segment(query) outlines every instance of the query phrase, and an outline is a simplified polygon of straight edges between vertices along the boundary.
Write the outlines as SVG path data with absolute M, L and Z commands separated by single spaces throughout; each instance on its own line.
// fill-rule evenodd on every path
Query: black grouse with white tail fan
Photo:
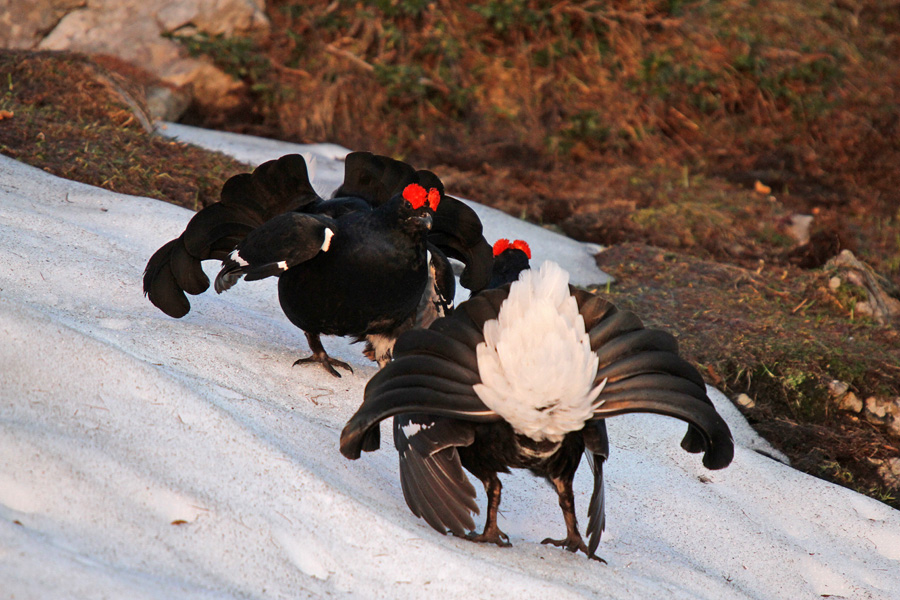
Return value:
M 406 163 L 364 152 L 353 152 L 346 157 L 344 182 L 328 201 L 319 197 L 311 186 L 304 158 L 293 154 L 262 164 L 252 173 L 237 174 L 224 184 L 220 201 L 202 209 L 191 219 L 182 235 L 161 247 L 151 258 L 144 273 L 144 290 L 151 302 L 172 317 L 183 317 L 191 308 L 185 293 L 200 294 L 210 286 L 200 262 L 211 259 L 223 262 L 214 286 L 219 293 L 231 287 L 242 277 L 248 281 L 278 275 L 279 301 L 288 319 L 305 333 L 313 355 L 296 363 L 317 362 L 337 377 L 335 366 L 351 369 L 347 364 L 327 356 L 320 335 L 352 336 L 367 343 L 372 357 L 383 366 L 390 358 L 395 337 L 418 321 L 428 322 L 446 313 L 452 303 L 455 283 L 448 256 L 465 264 L 459 283 L 476 292 L 490 281 L 491 249 L 483 237 L 480 219 L 467 205 L 444 193 L 442 182 L 430 171 L 415 170 Z
M 471 515 L 479 511 L 474 499 L 476 493 L 462 469 L 459 461 L 456 442 L 465 441 L 467 433 L 454 419 L 425 414 L 403 413 L 393 417 L 393 437 L 399 460 L 399 475 L 403 494 L 409 508 L 417 516 L 423 518 L 439 531 L 449 530 L 459 537 L 474 529 L 475 525 Z M 531 249 L 525 240 L 498 239 L 493 246 L 494 260 L 491 279 L 488 288 L 492 289 L 514 282 L 521 272 L 530 268 Z M 457 494 L 459 503 L 446 503 L 439 490 L 464 490 L 465 494 Z M 597 420 L 590 425 L 597 427 L 604 443 L 606 438 L 605 421 Z M 594 461 L 600 469 L 608 453 L 601 453 Z M 374 429 L 369 435 L 368 443 L 373 444 L 377 436 Z M 600 517 L 602 531 L 604 517 Z
M 730 430 L 707 396 L 703 380 L 696 369 L 679 356 L 675 339 L 665 332 L 644 328 L 639 318 L 629 311 L 621 311 L 598 295 L 568 286 L 568 273 L 549 261 L 537 269 L 523 271 L 513 284 L 482 292 L 460 305 L 451 316 L 439 319 L 429 328 L 407 331 L 395 343 L 394 360 L 370 379 L 362 406 L 347 423 L 341 435 L 341 452 L 350 460 L 377 448 L 377 423 L 390 416 L 410 414 L 440 416 L 441 430 L 423 438 L 436 450 L 453 448 L 457 453 L 441 453 L 443 474 L 421 473 L 417 480 L 436 484 L 414 493 L 431 497 L 419 505 L 428 524 L 442 532 L 460 533 L 474 507 L 474 490 L 462 474 L 463 466 L 484 484 L 488 501 L 484 532 L 467 536 L 476 541 L 508 545 L 508 540 L 496 523 L 502 487 L 498 475 L 520 467 L 546 478 L 556 489 L 566 525 L 566 537 L 543 541 L 595 557 L 602 527 L 602 478 L 594 468 L 594 488 L 589 508 L 587 545 L 580 534 L 574 510 L 573 478 L 584 451 L 590 460 L 607 455 L 606 439 L 593 424 L 604 419 L 628 413 L 647 412 L 678 418 L 690 424 L 681 445 L 688 452 L 703 452 L 704 467 L 721 470 L 731 462 L 734 450 Z M 413 443 L 429 425 L 411 423 L 405 436 Z

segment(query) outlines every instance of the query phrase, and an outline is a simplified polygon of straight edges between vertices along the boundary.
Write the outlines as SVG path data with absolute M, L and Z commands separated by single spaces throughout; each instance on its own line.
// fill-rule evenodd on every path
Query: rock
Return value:
M 831 291 L 835 291 L 841 287 L 842 281 L 840 277 L 834 276 L 829 279 L 828 286 Z
M 153 113 L 170 118 L 179 114 L 185 99 L 178 92 L 190 93 L 199 103 L 226 110 L 238 105 L 243 85 L 206 59 L 189 57 L 180 43 L 163 36 L 188 29 L 193 32 L 224 36 L 265 34 L 270 25 L 265 13 L 265 0 L 0 0 L 0 45 L 15 48 L 76 51 L 91 55 L 114 56 L 152 73 L 178 90 L 172 91 L 159 90 L 150 95 L 155 95 Z
M 869 266 L 855 257 L 851 251 L 843 250 L 839 255 L 828 261 L 828 266 L 839 271 L 842 276 L 849 282 L 865 289 L 867 296 L 867 301 L 856 303 L 855 310 L 858 313 L 871 316 L 881 324 L 886 324 L 895 319 L 900 319 L 900 289 L 889 280 L 878 274 Z
M 891 458 L 881 461 L 871 461 L 878 465 L 878 473 L 888 487 L 895 489 L 900 489 L 900 458 Z
M 861 412 L 863 408 L 863 402 L 852 392 L 848 392 L 839 399 L 838 406 L 840 409 L 850 411 L 857 413 Z
M 231 35 L 267 30 L 270 25 L 264 12 L 265 0 L 170 0 L 165 2 L 158 2 L 159 7 L 154 16 L 164 33 L 170 33 L 189 25 L 200 31 L 213 35 L 233 36 Z
M 191 97 L 189 93 L 163 86 L 150 86 L 146 91 L 147 106 L 149 111 L 153 118 L 165 121 L 177 121 L 190 105 Z
M 838 398 L 844 396 L 849 390 L 849 384 L 842 382 L 838 380 L 832 380 L 828 385 L 829 392 L 832 397 Z
M 0 0 L 0 47 L 19 49 L 32 49 L 48 32 L 52 30 L 65 15 L 75 9 L 86 6 L 88 0 Z
M 854 306 L 854 311 L 857 315 L 870 317 L 875 318 L 875 309 L 869 302 L 865 301 L 858 301 Z
M 751 397 L 743 393 L 738 395 L 735 399 L 735 403 L 740 406 L 746 409 L 751 409 L 755 407 L 755 401 Z
M 886 413 L 891 416 L 887 426 L 893 435 L 900 436 L 900 397 L 897 397 L 890 400 L 883 401 Z
M 884 419 L 888 414 L 887 406 L 875 396 L 869 396 L 865 402 L 865 406 L 867 413 L 880 419 Z
M 792 236 L 796 240 L 798 244 L 807 244 L 810 240 L 810 231 L 814 218 L 812 215 L 798 214 L 790 216 L 790 222 L 786 229 L 788 234 Z

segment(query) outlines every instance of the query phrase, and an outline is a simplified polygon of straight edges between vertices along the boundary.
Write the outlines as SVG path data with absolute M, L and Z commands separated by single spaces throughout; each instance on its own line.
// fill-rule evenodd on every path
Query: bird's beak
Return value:
M 430 213 L 426 213 L 422 215 L 419 219 L 425 227 L 426 229 L 431 230 L 433 223 L 433 218 Z

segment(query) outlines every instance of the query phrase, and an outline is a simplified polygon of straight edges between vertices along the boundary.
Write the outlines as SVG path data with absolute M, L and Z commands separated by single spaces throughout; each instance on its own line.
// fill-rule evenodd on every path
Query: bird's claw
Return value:
M 561 547 L 570 552 L 574 553 L 581 551 L 588 556 L 588 558 L 607 564 L 606 560 L 590 552 L 583 540 L 580 537 L 575 539 L 567 538 L 560 540 L 556 540 L 549 538 L 544 539 L 541 543 Z
M 314 353 L 314 354 L 308 357 L 299 359 L 294 362 L 292 366 L 311 363 L 319 363 L 331 374 L 336 377 L 340 378 L 341 374 L 333 367 L 341 367 L 347 369 L 350 373 L 354 373 L 352 367 L 347 363 L 330 357 L 326 354 L 319 355 Z
M 486 531 L 480 534 L 473 532 L 466 535 L 467 540 L 479 543 L 492 543 L 502 547 L 511 547 L 511 544 L 508 540 L 508 536 L 498 529 L 491 531 Z

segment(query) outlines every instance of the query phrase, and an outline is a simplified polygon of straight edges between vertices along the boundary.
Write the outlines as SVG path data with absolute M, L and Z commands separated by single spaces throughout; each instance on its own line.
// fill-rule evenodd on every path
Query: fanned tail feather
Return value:
M 447 256 L 463 262 L 465 268 L 460 276 L 460 285 L 474 292 L 481 290 L 489 283 L 494 259 L 492 249 L 484 237 L 481 221 L 473 210 L 461 201 L 451 196 L 443 196 L 435 214 L 433 227 L 429 235 L 429 241 L 445 252 Z
M 342 184 L 333 194 L 333 198 L 358 197 L 367 201 L 371 206 L 376 207 L 385 203 L 411 183 L 419 183 L 416 171 L 408 164 L 388 157 L 367 152 L 352 152 L 346 156 L 344 180 Z
M 703 465 L 710 470 L 721 469 L 729 465 L 733 457 L 734 448 L 731 433 L 726 423 L 710 404 L 691 395 L 659 388 L 651 387 L 624 391 L 606 388 L 603 394 L 604 401 L 594 412 L 594 418 L 607 418 L 619 415 L 638 412 L 652 413 L 676 418 L 691 424 L 704 441 Z

